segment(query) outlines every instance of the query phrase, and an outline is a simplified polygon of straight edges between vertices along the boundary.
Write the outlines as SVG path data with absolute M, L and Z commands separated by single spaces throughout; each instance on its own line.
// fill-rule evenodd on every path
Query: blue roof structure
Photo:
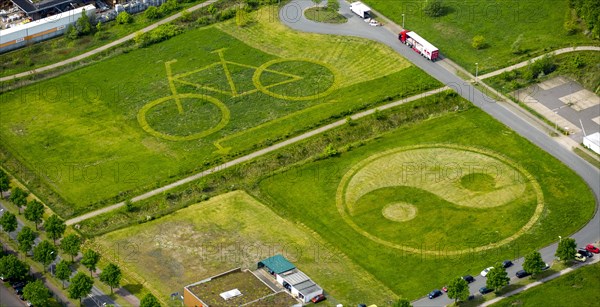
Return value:
M 286 272 L 295 268 L 296 267 L 283 256 L 280 254 L 278 254 L 258 262 L 258 267 L 266 267 L 272 271 L 277 274 L 282 274 L 280 273 Z

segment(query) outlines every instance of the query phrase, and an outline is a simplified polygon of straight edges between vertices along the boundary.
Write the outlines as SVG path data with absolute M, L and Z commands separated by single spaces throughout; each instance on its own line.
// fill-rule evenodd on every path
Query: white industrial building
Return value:
M 305 303 L 309 303 L 311 299 L 320 294 L 323 294 L 323 289 L 310 279 L 306 274 L 299 270 L 283 256 L 279 254 L 258 262 L 258 269 L 263 268 L 276 278 L 277 282 L 283 286 L 288 291 L 292 294 L 292 296 L 301 300 Z
M 60 13 L 60 14 L 51 16 L 7 29 L 0 31 L 0 53 L 19 48 L 27 44 L 36 43 L 62 34 L 81 17 L 84 11 L 89 16 L 94 15 L 96 10 L 95 5 L 86 5 L 86 6 Z
M 588 148 L 597 153 L 598 154 L 600 154 L 600 132 L 596 132 L 596 133 L 589 135 L 585 136 L 583 139 L 583 145 Z

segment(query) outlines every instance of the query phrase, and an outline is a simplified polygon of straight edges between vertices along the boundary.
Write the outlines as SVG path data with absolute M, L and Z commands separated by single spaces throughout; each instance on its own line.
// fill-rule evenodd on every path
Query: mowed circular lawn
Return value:
M 539 184 L 517 163 L 495 153 L 475 148 L 449 145 L 429 145 L 398 148 L 374 155 L 358 163 L 345 174 L 338 188 L 336 200 L 339 212 L 348 224 L 364 236 L 379 243 L 395 248 L 413 252 L 423 252 L 424 245 L 443 249 L 451 254 L 490 249 L 509 243 L 524 233 L 536 223 L 543 209 L 543 196 Z

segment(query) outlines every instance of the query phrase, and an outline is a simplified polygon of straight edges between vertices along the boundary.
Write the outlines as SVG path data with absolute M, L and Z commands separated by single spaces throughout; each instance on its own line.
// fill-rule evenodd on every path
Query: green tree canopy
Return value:
M 76 26 L 75 26 L 77 30 L 80 35 L 86 35 L 91 33 L 92 29 L 92 27 L 91 22 L 89 17 L 86 13 L 85 10 L 82 10 L 82 14 L 80 18 L 78 18 L 76 22 Z
M 576 241 L 572 238 L 564 238 L 566 239 L 561 239 L 558 245 L 555 255 L 557 257 L 561 260 L 559 261 L 565 262 L 574 260 L 576 252 L 577 244 L 576 246 Z
M 151 293 L 147 293 L 143 298 L 140 303 L 140 307 L 161 307 L 161 305 L 157 298 L 153 295 Z
M 119 287 L 122 274 L 119 267 L 116 265 L 112 263 L 111 263 L 106 266 L 102 272 L 101 272 L 99 277 L 101 282 L 105 283 L 107 285 L 111 288 L 111 295 L 113 292 L 113 288 Z
M 525 256 L 524 264 L 523 265 L 523 269 L 527 272 L 533 275 L 540 273 L 545 266 L 545 264 L 542 259 L 541 254 L 537 251 L 533 251 Z
M 61 242 L 60 246 L 63 251 L 68 254 L 71 255 L 72 259 L 71 261 L 74 261 L 74 257 L 79 253 L 81 244 L 81 238 L 75 234 L 69 234 L 62 239 Z
M 81 305 L 81 299 L 86 296 L 90 293 L 93 286 L 93 279 L 85 274 L 81 272 L 79 272 L 71 279 L 71 283 L 68 288 L 69 297 L 73 299 L 79 299 Z
M 465 301 L 469 296 L 469 289 L 467 281 L 460 277 L 456 277 L 458 278 L 453 279 L 449 285 L 448 286 L 448 290 L 447 294 L 450 299 L 454 299 L 455 304 L 458 300 Z
M 56 259 L 57 255 L 57 250 L 55 246 L 47 240 L 43 240 L 34 248 L 33 253 L 33 259 L 43 264 L 44 266 L 44 272 L 46 271 L 46 267 Z
M 64 290 L 65 281 L 69 281 L 70 276 L 72 272 L 67 262 L 63 259 L 57 264 L 56 268 L 55 275 L 58 279 L 62 281 L 63 287 Z
M 18 226 L 18 223 L 15 215 L 10 212 L 5 212 L 0 218 L 0 224 L 5 232 L 10 233 L 16 230 Z
M 10 186 L 10 179 L 7 173 L 0 169 L 0 195 L 2 195 L 2 193 L 9 190 Z
M 6 278 L 18 280 L 23 280 L 29 273 L 29 266 L 24 262 L 20 260 L 14 255 L 11 254 L 0 258 L 0 274 Z
M 19 251 L 20 251 L 26 254 L 30 251 L 34 243 L 35 238 L 37 237 L 37 233 L 33 231 L 30 227 L 26 226 L 24 226 L 21 230 L 17 236 L 18 246 Z
M 51 296 L 50 292 L 45 286 L 42 281 L 38 279 L 38 280 L 27 284 L 23 289 L 23 294 L 24 298 L 30 302 L 34 306 L 38 306 L 42 307 L 49 306 L 48 302 Z
M 92 273 L 96 270 L 96 266 L 100 259 L 100 255 L 96 252 L 94 250 L 88 249 L 83 253 L 83 257 L 81 261 L 81 262 L 84 266 L 90 270 L 90 276 L 92 276 Z
M 9 200 L 16 205 L 19 209 L 19 214 L 20 212 L 20 208 L 26 205 L 27 203 L 27 197 L 30 194 L 19 187 L 16 187 L 12 189 L 12 191 Z
M 45 210 L 44 205 L 40 202 L 36 200 L 33 200 L 28 203 L 26 208 L 24 211 L 24 215 L 26 219 L 35 223 L 36 231 L 37 229 L 38 224 L 42 222 L 43 216 Z
M 489 271 L 487 275 L 486 287 L 497 291 L 509 284 L 510 279 L 507 274 L 506 270 L 501 263 L 497 263 L 492 270 Z
M 56 244 L 56 240 L 62 237 L 66 229 L 66 226 L 63 220 L 61 219 L 56 215 L 52 215 L 45 221 L 44 226 L 44 228 L 49 237 L 52 238 L 54 243 Z

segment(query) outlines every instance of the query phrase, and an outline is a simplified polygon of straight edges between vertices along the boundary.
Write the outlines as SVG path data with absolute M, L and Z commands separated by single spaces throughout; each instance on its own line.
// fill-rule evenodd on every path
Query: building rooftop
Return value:
M 270 295 L 274 293 L 272 290 L 250 272 L 246 271 L 233 271 L 233 272 L 215 277 L 185 287 L 198 298 L 210 306 L 238 306 L 252 302 Z M 236 289 L 242 294 L 230 298 L 225 300 L 219 294 Z
M 277 274 L 279 274 L 295 269 L 295 266 L 291 263 L 284 257 L 280 254 L 278 254 L 263 260 L 259 262 L 259 268 L 261 264 L 273 271 Z
M 312 293 L 322 289 L 304 273 L 296 269 L 295 269 L 287 274 L 280 275 L 284 280 L 295 288 L 300 292 L 304 294 Z

